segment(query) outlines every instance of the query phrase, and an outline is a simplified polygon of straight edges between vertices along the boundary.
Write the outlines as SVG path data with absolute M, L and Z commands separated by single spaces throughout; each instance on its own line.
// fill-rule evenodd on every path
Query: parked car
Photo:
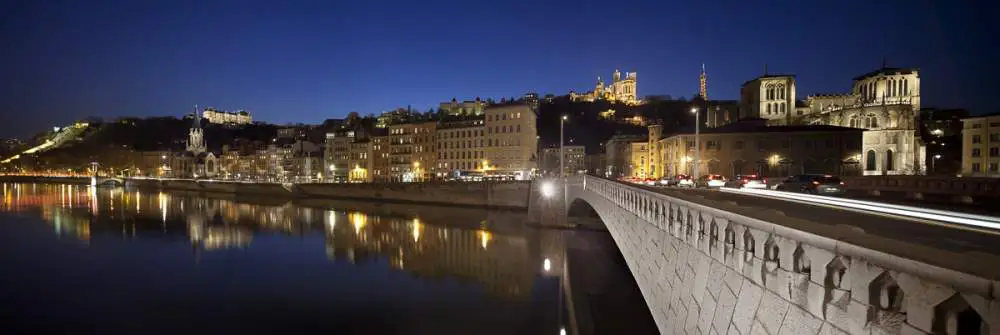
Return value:
M 657 180 L 652 178 L 645 178 L 642 183 L 645 185 L 649 186 L 653 186 L 657 184 Z
M 708 175 L 705 175 L 699 178 L 695 183 L 695 187 L 704 188 L 717 188 L 725 186 L 726 182 L 726 178 L 724 176 L 716 174 L 712 174 Z
M 767 179 L 761 176 L 754 174 L 752 175 L 738 175 L 734 178 L 726 183 L 726 187 L 736 188 L 759 189 L 767 189 Z
M 846 192 L 845 184 L 838 176 L 813 174 L 802 174 L 789 177 L 779 183 L 774 189 L 781 191 L 800 192 L 830 195 L 842 194 Z

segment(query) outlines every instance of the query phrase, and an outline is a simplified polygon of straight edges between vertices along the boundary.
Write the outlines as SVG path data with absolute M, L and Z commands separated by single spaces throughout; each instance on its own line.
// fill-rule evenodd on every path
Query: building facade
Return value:
M 563 146 L 563 164 L 566 175 L 588 172 L 588 167 L 586 163 L 586 154 L 584 146 L 571 145 L 573 146 Z M 540 169 L 544 174 L 551 175 L 559 175 L 560 161 L 560 147 L 542 148 Z
M 444 111 L 449 115 L 455 116 L 460 115 L 482 115 L 484 110 L 488 105 L 486 101 L 482 101 L 478 96 L 475 100 L 469 101 L 464 101 L 460 102 L 453 98 L 450 102 L 443 102 L 439 104 L 439 109 Z
M 591 102 L 599 100 L 604 100 L 613 102 L 617 102 L 634 105 L 642 102 L 637 98 L 636 85 L 636 72 L 627 72 L 623 78 L 621 73 L 616 69 L 613 74 L 612 81 L 609 85 L 605 85 L 602 79 L 598 77 L 594 90 L 581 94 L 570 92 L 570 99 L 573 101 L 587 101 Z
M 536 126 L 537 117 L 534 111 L 526 104 L 511 104 L 500 106 L 494 106 L 485 110 L 485 120 L 484 124 L 486 131 L 485 169 L 488 174 L 519 179 L 529 179 L 537 168 L 537 151 L 538 134 Z
M 650 178 L 649 169 L 649 160 L 651 153 L 649 149 L 650 147 L 648 142 L 638 141 L 630 143 L 629 154 L 629 162 L 627 175 L 634 178 Z
M 481 115 L 451 120 L 444 120 L 439 123 L 436 133 L 437 159 L 437 177 L 443 177 L 465 175 L 472 173 L 482 173 L 486 163 L 485 148 L 486 143 L 485 128 L 485 118 Z
M 389 126 L 389 165 L 391 180 L 404 182 L 427 181 L 434 175 L 436 162 L 436 149 L 434 144 L 437 122 L 417 122 L 410 123 L 393 124 Z
M 962 176 L 981 177 L 1000 177 L 1000 114 L 994 114 L 985 116 L 971 117 L 963 119 L 962 140 L 962 165 L 961 172 Z
M 244 125 L 252 123 L 252 117 L 250 113 L 244 110 L 229 112 L 213 109 L 215 108 L 205 108 L 203 111 L 201 116 L 210 123 L 221 124 Z
M 630 166 L 632 161 L 631 155 L 633 142 L 648 142 L 645 135 L 615 135 L 603 144 L 605 158 L 603 160 L 604 164 L 603 175 L 608 178 L 617 178 L 631 176 L 631 170 Z
M 768 177 L 777 177 L 805 173 L 848 175 L 860 174 L 861 144 L 861 129 L 825 125 L 765 126 L 766 120 L 757 119 L 705 130 L 699 136 L 700 158 L 696 157 L 695 146 L 695 135 L 690 133 L 677 134 L 660 140 L 664 170 L 667 175 L 683 174 L 688 175 L 694 173 L 694 165 L 699 162 L 698 174 L 719 174 L 730 177 L 740 174 L 756 174 Z
M 765 75 L 746 82 L 741 88 L 740 116 L 751 119 L 758 118 L 767 120 L 769 125 L 825 125 L 863 129 L 864 175 L 926 174 L 926 149 L 921 137 L 918 121 L 920 106 L 919 73 L 917 69 L 884 67 L 854 78 L 851 92 L 843 94 L 827 94 L 810 96 L 803 100 L 796 100 L 796 88 L 795 77 L 791 75 Z

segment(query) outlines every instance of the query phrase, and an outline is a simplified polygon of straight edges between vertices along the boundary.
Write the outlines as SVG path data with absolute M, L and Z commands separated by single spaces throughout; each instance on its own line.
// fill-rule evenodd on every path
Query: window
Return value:
M 520 133 L 521 131 L 521 126 L 519 123 L 516 127 L 516 132 Z
M 780 103 L 782 104 L 779 104 L 780 108 L 780 115 L 785 115 L 786 109 L 786 105 L 784 103 Z
M 971 168 L 972 168 L 972 172 L 981 172 L 981 164 L 979 163 L 972 163 Z
M 758 140 L 757 142 L 757 146 L 759 151 L 765 151 L 768 149 L 767 142 L 764 140 Z
M 736 150 L 742 150 L 743 148 L 744 141 L 740 140 L 739 140 L 734 143 L 733 148 Z
M 771 104 L 767 104 L 766 109 L 767 114 L 770 115 L 772 114 L 771 109 Z
M 990 136 L 990 141 L 991 143 L 1000 142 L 1000 133 L 991 133 Z
M 893 151 L 891 150 L 886 150 L 886 155 L 885 170 L 890 171 L 894 170 L 894 158 Z
M 989 127 L 1000 127 L 1000 122 L 990 122 L 989 125 Z
M 977 144 L 982 142 L 981 135 L 973 135 L 972 138 L 972 142 L 973 144 Z
M 996 163 L 990 163 L 989 166 L 989 172 L 1000 172 L 1000 170 L 998 170 L 998 165 L 1000 165 L 1000 164 Z
M 720 142 L 718 141 L 717 141 L 710 140 L 706 142 L 706 145 L 707 149 L 712 150 L 717 150 L 721 148 Z
M 996 157 L 1000 156 L 1000 147 L 991 147 L 989 150 L 989 156 L 992 157 Z
M 870 171 L 874 171 L 876 168 L 876 155 L 874 150 L 869 150 L 866 155 L 866 159 L 865 170 Z
M 972 157 L 981 157 L 981 149 L 979 148 L 973 148 L 971 154 Z
M 865 128 L 869 128 L 871 129 L 878 128 L 878 121 L 877 116 L 873 113 L 871 113 L 866 116 L 865 123 Z
M 859 120 L 857 115 L 851 115 L 849 122 L 849 127 L 854 128 L 860 128 L 860 125 Z
M 982 128 L 982 124 L 976 123 L 971 125 L 973 129 Z

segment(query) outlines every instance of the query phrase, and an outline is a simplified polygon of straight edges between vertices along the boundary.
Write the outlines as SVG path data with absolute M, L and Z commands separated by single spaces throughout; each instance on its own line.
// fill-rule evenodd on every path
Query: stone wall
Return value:
M 889 242 L 854 231 L 809 226 L 800 222 L 778 225 L 751 218 L 728 214 L 716 208 L 675 199 L 608 180 L 588 177 L 576 178 L 570 185 L 570 198 L 590 204 L 609 228 L 640 288 L 662 334 L 961 334 L 969 331 L 958 326 L 959 312 L 980 318 L 980 334 L 1000 334 L 1000 305 L 997 295 L 996 267 L 989 264 L 968 265 L 982 259 L 973 254 L 957 254 L 946 252 L 934 255 L 935 265 L 915 261 L 862 246 Z M 956 269 L 982 268 L 986 270 L 965 272 L 942 267 L 950 259 Z
M 298 196 L 385 201 L 413 203 L 438 204 L 500 208 L 527 209 L 532 182 L 479 182 L 473 183 L 445 182 L 431 182 L 429 183 L 373 183 L 351 184 L 297 184 L 295 188 Z

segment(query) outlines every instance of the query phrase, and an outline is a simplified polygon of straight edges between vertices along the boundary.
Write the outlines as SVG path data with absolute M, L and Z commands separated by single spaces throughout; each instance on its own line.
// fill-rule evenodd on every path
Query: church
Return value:
M 202 119 L 197 110 L 194 114 L 192 125 L 189 131 L 189 136 L 186 145 L 186 151 L 182 152 L 175 160 L 176 164 L 174 171 L 178 171 L 177 177 L 186 178 L 215 178 L 218 174 L 218 169 L 217 158 L 215 154 L 207 150 L 204 134 L 201 124 Z
M 803 100 L 796 100 L 795 75 L 769 74 L 748 81 L 741 86 L 739 115 L 740 119 L 765 119 L 768 125 L 828 125 L 863 129 L 861 152 L 844 160 L 849 163 L 858 164 L 864 175 L 905 175 L 922 174 L 926 172 L 925 155 L 926 147 L 920 138 L 918 117 L 920 108 L 919 70 L 912 68 L 894 68 L 884 67 L 854 78 L 850 93 L 812 95 Z M 730 120 L 734 118 L 709 115 L 709 119 L 723 119 Z
M 624 103 L 630 105 L 640 104 L 642 102 L 637 98 L 636 87 L 636 72 L 626 72 L 624 79 L 621 72 L 616 69 L 612 78 L 612 83 L 606 86 L 601 78 L 598 76 L 594 90 L 581 94 L 570 92 L 570 99 L 573 101 L 583 101 L 592 102 L 598 100 L 607 100 L 605 101 Z

